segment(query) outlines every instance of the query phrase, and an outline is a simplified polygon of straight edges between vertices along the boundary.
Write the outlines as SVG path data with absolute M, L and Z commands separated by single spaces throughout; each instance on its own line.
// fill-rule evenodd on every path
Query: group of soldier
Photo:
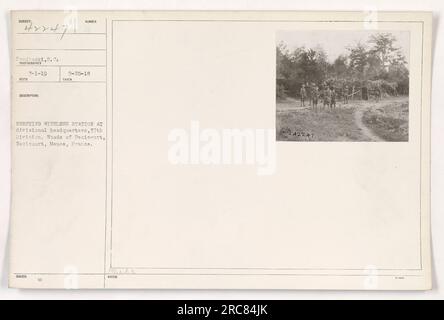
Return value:
M 312 109 L 316 111 L 320 110 L 322 105 L 322 108 L 323 109 L 329 108 L 331 110 L 335 109 L 337 100 L 339 94 L 334 87 L 325 83 L 320 87 L 313 83 L 302 84 L 300 91 L 300 94 L 302 107 L 306 107 L 305 106 L 306 101 Z M 341 93 L 344 100 L 344 104 L 347 104 L 349 96 L 348 94 L 349 90 L 348 86 L 346 85 Z M 322 100 L 322 104 L 318 106 L 319 100 Z

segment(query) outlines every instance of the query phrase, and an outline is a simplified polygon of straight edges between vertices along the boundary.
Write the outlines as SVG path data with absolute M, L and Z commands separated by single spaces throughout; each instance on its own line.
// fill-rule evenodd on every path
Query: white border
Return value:
M 444 110 L 434 101 L 444 101 L 443 90 L 433 90 L 438 84 L 442 83 L 444 64 L 438 57 L 433 63 L 432 107 L 432 193 L 433 275 L 433 290 L 426 292 L 357 292 L 287 291 L 255 291 L 245 290 L 239 291 L 171 290 L 130 291 L 124 290 L 102 291 L 43 291 L 32 291 L 7 289 L 7 264 L 5 252 L 9 217 L 9 188 L 10 156 L 9 149 L 10 133 L 9 116 L 10 110 L 9 77 L 9 9 L 93 9 L 108 10 L 114 9 L 189 10 L 195 9 L 204 10 L 266 10 L 358 10 L 367 11 L 377 9 L 403 11 L 411 10 L 434 11 L 435 17 L 444 11 L 444 3 L 439 0 L 424 1 L 420 4 L 415 0 L 395 1 L 379 0 L 369 1 L 341 0 L 333 2 L 326 0 L 312 0 L 307 7 L 305 2 L 297 3 L 290 0 L 258 1 L 248 0 L 240 2 L 235 0 L 215 1 L 211 2 L 202 0 L 182 1 L 179 6 L 175 0 L 159 0 L 155 1 L 129 0 L 124 2 L 116 0 L 79 0 L 75 1 L 61 0 L 57 1 L 57 6 L 52 0 L 15 0 L 13 4 L 2 2 L 0 6 L 2 12 L 0 34 L 0 96 L 0 277 L 0 299 L 50 299 L 54 298 L 77 299 L 125 298 L 138 299 L 258 299 L 330 299 L 444 299 L 444 289 L 439 288 L 444 269 L 444 216 L 439 213 L 444 211 L 444 197 L 434 196 L 442 192 L 444 185 L 444 154 L 441 135 L 444 131 Z M 440 34 L 443 27 L 434 19 L 434 58 L 444 55 Z

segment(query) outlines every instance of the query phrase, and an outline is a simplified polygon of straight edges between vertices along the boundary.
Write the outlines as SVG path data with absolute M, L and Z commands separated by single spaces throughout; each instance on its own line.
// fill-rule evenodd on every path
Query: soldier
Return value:
M 336 93 L 334 88 L 330 88 L 330 109 L 335 108 L 336 108 Z
M 313 93 L 315 89 L 316 85 L 314 82 L 311 82 L 310 85 L 310 98 L 309 96 L 311 104 L 313 107 L 313 102 L 314 98 L 313 97 Z
M 301 91 L 300 89 L 301 101 L 302 107 L 304 107 L 305 97 L 306 99 L 306 93 L 305 84 L 302 84 Z
M 330 104 L 330 95 L 331 93 L 329 88 L 327 87 L 329 86 L 325 86 L 324 88 L 323 95 L 323 108 L 324 110 L 327 105 L 327 108 Z
M 317 86 L 315 85 L 313 88 L 312 95 L 313 105 L 313 109 L 317 111 L 317 107 L 319 95 L 319 90 Z
M 378 85 L 375 90 L 376 101 L 379 102 L 381 98 L 382 94 L 382 91 L 379 85 Z
M 312 88 L 313 87 L 311 87 L 309 82 L 306 82 L 305 86 L 306 92 L 306 98 L 308 102 L 309 106 L 312 106 L 311 100 Z
M 349 96 L 348 97 L 349 93 L 349 89 L 348 85 L 345 85 L 344 92 L 344 104 L 348 104 Z

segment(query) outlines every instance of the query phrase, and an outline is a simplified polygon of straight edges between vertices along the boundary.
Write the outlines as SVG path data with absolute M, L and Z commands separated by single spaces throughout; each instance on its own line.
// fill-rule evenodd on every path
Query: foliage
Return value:
M 284 98 L 288 95 L 298 97 L 302 84 L 317 84 L 320 88 L 327 84 L 341 90 L 346 86 L 358 88 L 377 85 L 381 92 L 389 95 L 408 94 L 409 82 L 409 73 L 406 60 L 401 51 L 396 45 L 396 39 L 391 33 L 378 33 L 370 36 L 366 43 L 357 43 L 348 47 L 346 53 L 337 57 L 331 64 L 328 60 L 327 54 L 322 47 L 310 48 L 300 47 L 290 51 L 283 42 L 279 43 L 276 49 L 277 65 L 277 88 L 276 92 L 277 98 Z

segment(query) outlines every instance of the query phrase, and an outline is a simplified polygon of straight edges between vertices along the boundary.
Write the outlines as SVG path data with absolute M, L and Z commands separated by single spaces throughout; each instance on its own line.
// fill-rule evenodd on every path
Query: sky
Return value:
M 322 47 L 327 53 L 329 62 L 333 62 L 339 55 L 347 53 L 347 47 L 355 45 L 359 42 L 364 43 L 369 39 L 370 35 L 377 33 L 390 33 L 394 35 L 397 40 L 394 45 L 400 48 L 408 62 L 409 60 L 409 51 L 410 35 L 408 31 L 371 31 L 367 30 L 353 31 L 322 31 L 318 30 L 314 31 L 294 31 L 287 30 L 283 31 L 278 31 L 276 37 L 276 43 L 278 44 L 282 41 L 286 44 L 288 49 L 293 50 L 299 47 L 314 48 L 318 46 Z

